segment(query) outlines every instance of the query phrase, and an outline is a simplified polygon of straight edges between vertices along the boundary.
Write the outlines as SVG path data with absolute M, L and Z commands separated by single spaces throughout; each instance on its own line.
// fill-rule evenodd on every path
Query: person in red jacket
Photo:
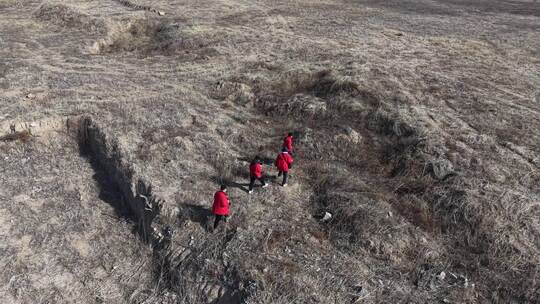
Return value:
M 228 213 L 229 209 L 229 200 L 226 193 L 227 189 L 226 185 L 221 185 L 220 190 L 214 194 L 214 200 L 213 204 L 212 211 L 215 217 L 214 225 L 214 229 L 216 229 L 220 221 L 227 222 Z
M 293 167 L 292 166 L 293 160 L 289 153 L 288 154 L 288 149 L 284 147 L 281 153 L 279 153 L 274 163 L 277 168 L 279 172 L 278 176 L 284 175 L 283 176 L 283 180 L 282 185 L 283 187 L 287 186 L 287 181 L 289 168 Z
M 250 174 L 250 181 L 248 194 L 249 193 L 250 195 L 253 191 L 253 187 L 256 180 L 259 180 L 261 183 L 264 189 L 267 185 L 262 175 L 262 169 L 260 157 L 256 156 L 249 166 Z
M 292 144 L 293 138 L 293 133 L 289 132 L 287 136 L 285 137 L 283 141 L 283 145 L 282 147 L 287 149 L 288 153 L 291 154 L 292 154 L 293 150 Z

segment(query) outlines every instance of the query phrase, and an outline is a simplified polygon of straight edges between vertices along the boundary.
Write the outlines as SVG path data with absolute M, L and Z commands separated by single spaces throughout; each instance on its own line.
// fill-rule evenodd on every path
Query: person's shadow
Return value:
M 265 165 L 273 165 L 274 163 L 274 159 L 267 157 L 260 157 L 261 163 Z M 241 157 L 237 158 L 237 160 L 245 162 L 250 163 L 253 161 L 253 158 L 244 157 Z
M 219 176 L 214 176 L 213 178 L 212 176 L 212 181 L 219 185 L 223 184 L 230 188 L 236 188 L 241 190 L 247 193 L 248 192 L 249 192 L 248 188 L 249 186 L 249 182 L 244 183 L 240 183 L 233 181 L 229 180 L 225 180 L 218 177 Z
M 190 221 L 197 223 L 205 230 L 208 231 L 208 227 L 207 223 L 212 214 L 211 210 L 202 206 L 193 204 L 186 204 L 182 206 L 182 208 L 187 211 L 187 215 Z
M 228 181 L 224 183 L 228 186 L 227 187 L 240 189 L 241 190 L 247 193 L 249 192 L 248 186 L 249 188 L 249 183 L 240 183 L 232 181 Z

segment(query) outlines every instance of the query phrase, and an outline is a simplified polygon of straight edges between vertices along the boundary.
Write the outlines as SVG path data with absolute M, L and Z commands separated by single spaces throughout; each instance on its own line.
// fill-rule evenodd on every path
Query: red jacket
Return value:
M 293 160 L 289 153 L 285 152 L 281 152 L 277 157 L 274 163 L 276 167 L 277 167 L 279 171 L 288 172 L 289 167 L 293 162 Z
M 250 176 L 253 177 L 260 178 L 262 177 L 262 173 L 261 164 L 257 162 L 252 162 L 254 163 L 251 163 L 249 168 L 250 170 Z
M 292 143 L 293 137 L 291 136 L 286 136 L 284 139 L 283 143 L 283 147 L 286 148 L 287 148 L 288 152 L 292 152 L 293 146 L 292 148 Z
M 215 215 L 228 215 L 229 201 L 227 196 L 225 192 L 221 191 L 217 191 L 214 196 L 214 201 L 212 209 L 212 213 Z

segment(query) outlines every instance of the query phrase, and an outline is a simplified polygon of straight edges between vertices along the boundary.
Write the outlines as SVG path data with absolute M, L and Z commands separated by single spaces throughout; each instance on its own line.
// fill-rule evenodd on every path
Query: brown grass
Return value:
M 32 135 L 29 131 L 25 130 L 23 131 L 18 131 L 14 133 L 3 135 L 5 136 L 0 136 L 0 141 L 20 141 L 24 143 L 29 141 L 32 137 Z
M 79 12 L 73 7 L 61 4 L 56 4 L 44 3 L 35 11 L 34 16 L 40 20 L 52 23 L 58 26 L 73 29 L 83 30 L 92 33 L 104 34 L 106 30 L 105 22 L 104 21 Z
M 215 37 L 208 36 L 203 33 L 191 33 L 185 30 L 181 24 L 173 23 L 156 18 L 148 18 L 136 18 L 126 21 L 121 21 L 109 25 L 106 37 L 102 38 L 95 42 L 90 51 L 95 54 L 135 53 L 133 54 L 140 57 L 154 56 L 158 55 L 183 57 L 183 60 L 196 60 L 207 59 L 218 54 L 212 47 Z
M 163 7 L 167 15 L 159 16 L 109 1 L 105 6 L 95 1 L 47 2 L 4 0 L 0 5 L 0 83 L 5 127 L 12 120 L 91 113 L 104 124 L 126 163 L 155 182 L 153 189 L 168 198 L 165 208 L 177 217 L 170 221 L 161 213 L 157 223 L 171 225 L 176 231 L 165 259 L 152 259 L 150 251 L 131 249 L 127 220 L 113 221 L 114 210 L 105 208 L 116 201 L 114 187 L 96 187 L 93 179 L 97 172 L 78 160 L 77 149 L 64 153 L 68 145 L 56 145 L 58 138 L 36 134 L 25 146 L 0 141 L 2 175 L 0 197 L 5 203 L 0 211 L 7 253 L 0 263 L 6 303 L 39 302 L 234 303 L 441 303 L 536 303 L 539 297 L 538 282 L 538 148 L 538 58 L 539 41 L 537 6 L 515 1 L 511 7 L 530 12 L 516 19 L 516 10 L 501 10 L 503 0 L 479 1 L 473 5 L 464 1 L 416 1 L 414 5 L 397 1 L 232 1 L 200 3 L 196 8 L 176 0 L 161 3 L 139 2 Z M 274 157 L 285 131 L 295 130 L 296 164 L 292 171 L 290 187 L 258 188 L 251 197 L 237 188 L 231 190 L 232 209 L 231 232 L 209 233 L 204 226 L 216 182 L 246 180 L 247 167 L 243 160 L 259 153 Z M 264 251 L 264 238 L 271 230 L 287 232 L 282 243 L 278 235 L 270 250 Z M 85 233 L 102 242 L 100 247 L 80 245 Z M 40 278 L 27 273 L 40 266 L 55 270 Z M 50 256 L 45 262 L 30 263 L 27 249 L 37 249 L 31 257 Z M 77 231 L 74 249 L 62 238 Z M 88 248 L 94 249 L 89 258 L 73 258 Z M 332 220 L 322 223 L 321 211 L 332 212 Z M 299 270 L 285 277 L 283 266 Z M 320 231 L 322 242 L 315 241 L 311 231 Z M 188 204 L 198 215 L 184 216 Z M 46 290 L 31 287 L 62 283 Z M 130 260 L 139 253 L 150 259 Z M 29 91 L 37 92 L 33 98 L 23 98 Z M 89 51 L 79 48 L 96 42 Z M 436 279 L 445 270 L 448 279 Z M 97 233 L 88 227 L 103 226 Z M 111 177 L 123 173 L 112 169 Z M 125 188 L 136 189 L 136 181 Z

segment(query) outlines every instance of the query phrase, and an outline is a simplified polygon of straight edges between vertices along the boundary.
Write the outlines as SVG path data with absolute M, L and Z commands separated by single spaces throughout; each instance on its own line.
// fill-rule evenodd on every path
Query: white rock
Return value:
M 351 129 L 348 135 L 352 143 L 356 144 L 360 144 L 358 143 L 362 142 L 363 138 L 358 132 L 352 129 Z
M 323 215 L 322 221 L 328 221 L 332 218 L 332 214 L 328 212 L 325 212 L 324 217 Z
M 161 11 L 158 11 L 158 15 L 163 16 L 165 15 L 165 12 Z
M 447 274 L 443 271 L 438 275 L 438 279 L 442 281 L 443 280 L 445 279 L 446 275 Z

